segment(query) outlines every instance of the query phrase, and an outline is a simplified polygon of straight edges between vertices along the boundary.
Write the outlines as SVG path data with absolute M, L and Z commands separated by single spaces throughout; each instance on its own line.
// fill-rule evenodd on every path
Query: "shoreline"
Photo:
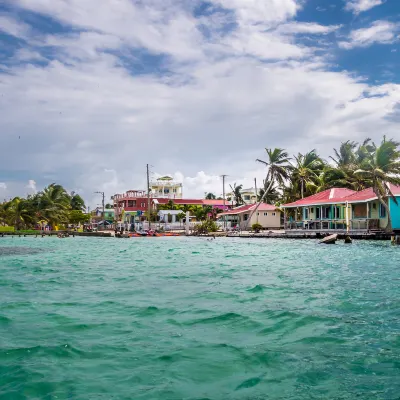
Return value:
M 186 235 L 184 231 L 177 232 L 179 236 L 196 237 L 212 237 L 219 238 L 223 237 L 232 238 L 271 239 L 321 239 L 336 232 L 324 233 L 306 231 L 308 232 L 297 232 L 273 231 L 256 233 L 250 232 L 233 233 L 225 232 L 216 232 L 207 234 L 195 235 L 192 234 Z M 0 234 L 0 237 L 11 236 L 24 237 L 33 236 L 37 237 L 46 236 L 56 236 L 61 233 L 67 233 L 71 236 L 94 237 L 115 237 L 113 232 L 108 231 L 100 232 L 80 232 L 62 231 L 40 232 L 36 233 L 32 232 L 23 233 L 13 232 L 5 232 Z M 355 232 L 350 234 L 344 233 L 337 233 L 339 240 L 343 240 L 349 235 L 352 239 L 363 240 L 379 241 L 386 240 L 391 240 L 392 235 L 387 233 L 359 233 Z

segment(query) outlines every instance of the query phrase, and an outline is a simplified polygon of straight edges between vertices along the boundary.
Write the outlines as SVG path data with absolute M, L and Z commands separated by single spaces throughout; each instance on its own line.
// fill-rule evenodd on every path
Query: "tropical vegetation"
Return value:
M 11 226 L 18 230 L 31 228 L 39 226 L 49 225 L 53 228 L 58 225 L 73 224 L 78 224 L 87 221 L 89 217 L 84 213 L 86 207 L 83 198 L 74 192 L 68 193 L 64 187 L 56 183 L 52 183 L 41 191 L 33 195 L 29 195 L 25 198 L 20 197 L 16 197 L 0 204 L 0 224 L 3 225 Z
M 384 136 L 380 144 L 375 144 L 368 138 L 360 144 L 349 140 L 342 143 L 338 149 L 334 149 L 334 155 L 327 161 L 320 156 L 315 149 L 303 154 L 299 153 L 291 157 L 284 149 L 278 148 L 272 149 L 266 148 L 266 160 L 255 160 L 266 167 L 266 176 L 263 187 L 259 192 L 257 206 L 253 209 L 252 214 L 257 211 L 258 206 L 263 202 L 278 205 L 295 201 L 333 187 L 340 187 L 352 189 L 357 191 L 372 187 L 374 192 L 385 209 L 388 216 L 388 224 L 387 229 L 391 231 L 391 222 L 388 201 L 389 197 L 397 201 L 390 189 L 390 184 L 400 185 L 400 143 L 392 139 L 388 139 Z

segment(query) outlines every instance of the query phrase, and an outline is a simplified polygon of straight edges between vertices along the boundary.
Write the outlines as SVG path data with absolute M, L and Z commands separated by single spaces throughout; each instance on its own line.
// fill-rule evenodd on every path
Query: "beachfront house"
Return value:
M 228 227 L 237 227 L 240 229 L 251 228 L 253 224 L 258 223 L 265 229 L 280 229 L 281 225 L 281 211 L 276 206 L 264 203 L 262 203 L 252 215 L 252 212 L 258 204 L 245 205 L 232 209 L 219 215 L 218 223 L 228 222 Z M 247 220 L 251 218 L 250 222 Z
M 302 229 L 326 231 L 377 231 L 385 229 L 388 219 L 385 207 L 380 203 L 372 188 L 357 192 L 349 189 L 341 188 L 332 188 L 297 201 L 283 205 L 284 215 L 284 223 L 285 229 L 291 230 L 296 229 Z M 389 197 L 389 207 L 392 220 L 392 227 L 396 230 L 400 229 L 400 186 L 391 185 L 390 188 L 398 203 Z

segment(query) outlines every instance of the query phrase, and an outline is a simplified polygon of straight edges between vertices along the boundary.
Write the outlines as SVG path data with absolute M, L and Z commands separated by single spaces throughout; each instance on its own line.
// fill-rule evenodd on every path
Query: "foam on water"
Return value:
M 0 398 L 11 399 L 335 399 L 397 399 L 400 392 L 400 274 L 400 249 L 385 242 L 356 242 L 351 245 L 319 246 L 313 241 L 218 239 L 211 242 L 198 238 L 156 238 L 140 240 L 116 240 L 112 238 L 6 238 L 0 238 Z

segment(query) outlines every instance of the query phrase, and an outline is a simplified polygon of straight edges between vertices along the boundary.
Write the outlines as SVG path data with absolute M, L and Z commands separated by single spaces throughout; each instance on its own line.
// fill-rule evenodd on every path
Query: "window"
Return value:
M 268 213 L 266 212 L 264 212 L 264 216 L 268 216 Z
M 244 221 L 247 221 L 249 216 L 248 214 L 244 214 Z
M 273 211 L 272 216 L 276 216 L 276 213 L 274 212 Z
M 338 219 L 340 218 L 340 207 L 336 206 L 333 209 L 333 218 Z
M 331 213 L 331 207 L 329 206 L 325 207 L 322 207 L 322 218 L 325 219 L 330 219 Z
M 321 219 L 321 209 L 320 207 L 316 207 L 316 219 Z
M 311 213 L 314 213 L 314 209 L 313 206 L 310 210 Z
M 304 208 L 304 219 L 308 219 L 309 217 L 309 210 L 308 208 Z
M 381 204 L 379 206 L 379 217 L 381 218 L 385 218 L 386 216 L 386 211 L 385 207 Z
M 244 198 L 244 200 L 249 201 L 250 199 L 250 195 L 245 195 Z

